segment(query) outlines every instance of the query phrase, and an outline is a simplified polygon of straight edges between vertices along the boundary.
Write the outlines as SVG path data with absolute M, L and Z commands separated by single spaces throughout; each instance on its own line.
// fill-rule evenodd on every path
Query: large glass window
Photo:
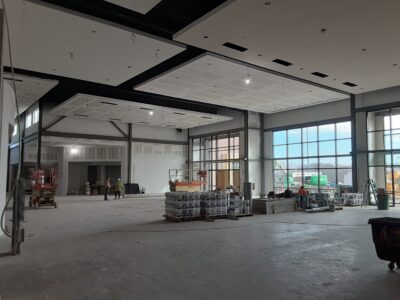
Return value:
M 274 173 L 274 188 L 275 192 L 283 192 L 287 187 L 296 192 L 302 184 L 311 192 L 343 192 L 352 190 L 352 166 L 351 147 L 351 122 L 341 122 L 339 123 L 327 124 L 309 127 L 278 131 L 273 133 Z
M 207 186 L 209 190 L 224 190 L 230 186 L 234 186 L 240 189 L 240 176 L 239 133 L 232 133 L 214 136 L 192 139 L 192 159 L 191 163 L 192 169 L 192 174 L 190 180 L 202 180 L 198 175 L 204 172 L 199 171 L 207 171 Z M 278 149 L 276 155 L 279 156 L 279 152 L 286 153 L 286 147 L 284 151 Z M 277 136 L 278 141 L 281 138 Z
M 400 109 L 397 108 L 368 112 L 367 120 L 368 154 L 369 178 L 374 180 L 378 188 L 384 188 L 389 194 L 393 205 L 400 202 Z

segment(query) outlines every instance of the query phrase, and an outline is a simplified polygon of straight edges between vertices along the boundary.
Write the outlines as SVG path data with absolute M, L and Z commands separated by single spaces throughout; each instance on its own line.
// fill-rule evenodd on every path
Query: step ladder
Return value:
M 363 201 L 361 205 L 361 207 L 364 206 L 366 207 L 370 202 L 371 191 L 374 196 L 375 202 L 377 201 L 377 190 L 376 185 L 373 179 L 367 179 L 365 185 L 363 196 Z

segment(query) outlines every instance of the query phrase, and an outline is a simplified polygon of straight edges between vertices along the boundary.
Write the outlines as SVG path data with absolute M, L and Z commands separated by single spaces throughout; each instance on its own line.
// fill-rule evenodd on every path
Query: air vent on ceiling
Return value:
M 166 124 L 168 125 L 164 125 L 167 127 L 176 127 L 174 125 Z
M 74 116 L 81 117 L 88 117 L 88 115 L 80 114 L 74 114 Z
M 121 119 L 115 118 L 109 118 L 110 121 L 123 121 Z
M 286 66 L 290 66 L 293 64 L 289 62 L 284 60 L 278 59 L 274 59 L 273 62 L 274 62 L 281 65 Z
M 173 112 L 173 114 L 178 115 L 186 115 L 183 113 L 177 112 Z
M 114 105 L 115 106 L 119 104 L 108 102 L 102 101 L 99 103 L 110 105 Z
M 138 122 L 138 124 L 150 125 L 150 123 L 146 122 Z
M 313 75 L 321 78 L 325 78 L 329 76 L 323 73 L 317 72 L 312 72 L 314 73 L 310 73 Z
M 342 84 L 350 87 L 354 87 L 358 85 L 350 82 L 345 82 Z
M 202 116 L 203 119 L 213 119 L 210 117 Z
M 140 107 L 142 108 L 139 109 L 144 110 L 152 111 L 151 110 L 153 109 L 147 108 Z
M 228 42 L 227 42 L 222 45 L 224 46 L 240 52 L 244 52 L 248 50 L 247 48 L 240 46 L 239 45 Z

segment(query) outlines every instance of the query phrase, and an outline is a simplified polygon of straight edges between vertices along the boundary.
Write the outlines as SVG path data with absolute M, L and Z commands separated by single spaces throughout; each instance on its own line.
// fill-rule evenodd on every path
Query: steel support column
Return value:
M 262 113 L 260 113 L 260 161 L 261 165 L 260 166 L 261 174 L 260 178 L 261 182 L 260 187 L 260 192 L 261 196 L 266 194 L 265 187 L 265 131 L 264 133 L 265 128 L 264 117 L 265 115 Z
M 353 192 L 358 192 L 358 179 L 357 152 L 357 138 L 356 117 L 355 95 L 351 94 L 350 97 L 350 107 L 351 119 L 351 123 L 352 151 L 352 174 Z
M 132 125 L 130 122 L 128 125 L 128 175 L 127 179 L 128 183 L 132 183 L 131 173 L 132 169 Z

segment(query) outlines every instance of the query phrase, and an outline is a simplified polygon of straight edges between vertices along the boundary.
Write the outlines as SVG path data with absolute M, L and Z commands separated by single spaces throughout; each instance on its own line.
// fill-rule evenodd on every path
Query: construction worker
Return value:
M 307 200 L 308 196 L 308 192 L 302 185 L 298 191 L 300 206 L 300 207 L 305 208 L 309 207 L 308 206 Z
M 123 186 L 120 178 L 119 177 L 115 184 L 115 196 L 114 200 L 117 199 L 117 195 L 118 195 L 118 199 L 120 199 L 121 191 L 123 190 Z
M 109 177 L 108 176 L 104 184 L 105 191 L 104 192 L 104 200 L 107 201 L 108 199 L 108 194 L 111 187 L 111 178 Z

